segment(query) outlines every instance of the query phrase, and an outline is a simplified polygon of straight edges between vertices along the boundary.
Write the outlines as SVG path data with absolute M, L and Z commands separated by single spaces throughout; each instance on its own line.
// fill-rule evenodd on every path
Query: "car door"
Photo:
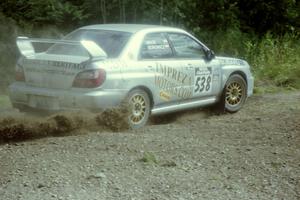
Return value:
M 174 56 L 173 52 L 165 33 L 159 32 L 154 33 L 150 33 L 146 35 L 143 42 L 140 50 L 139 61 L 139 65 L 143 66 L 147 66 L 148 70 L 153 72 L 155 74 L 153 82 L 154 87 L 154 91 L 155 91 L 153 95 L 156 103 L 156 105 L 163 104 L 173 104 L 184 98 L 190 98 L 192 94 L 192 91 L 186 89 L 185 85 L 189 85 L 192 80 L 191 76 L 190 78 L 182 71 L 182 67 L 180 63 L 178 63 Z
M 193 78 L 188 87 L 192 92 L 192 98 L 200 98 L 212 96 L 217 95 L 220 89 L 220 78 L 221 80 L 220 72 L 220 68 L 216 60 L 207 60 L 204 48 L 200 43 L 193 38 L 186 34 L 182 33 L 168 33 L 168 38 L 175 52 L 175 56 L 182 67 L 183 71 Z

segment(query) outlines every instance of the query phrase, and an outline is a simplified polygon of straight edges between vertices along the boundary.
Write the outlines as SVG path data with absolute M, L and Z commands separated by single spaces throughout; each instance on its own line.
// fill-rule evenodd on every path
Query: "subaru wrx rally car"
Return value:
M 124 24 L 107 24 L 86 26 L 73 31 L 61 40 L 39 39 L 32 39 L 24 37 L 18 37 L 16 42 L 21 54 L 16 67 L 16 81 L 9 88 L 12 105 L 20 110 L 31 109 L 53 111 L 86 109 L 94 111 L 115 107 L 126 101 L 130 106 L 128 121 L 131 127 L 138 128 L 145 125 L 150 115 L 157 115 L 202 106 L 217 105 L 228 112 L 236 112 L 241 109 L 247 98 L 252 95 L 254 80 L 247 62 L 241 59 L 222 57 L 216 57 L 212 51 L 195 37 L 182 29 L 161 26 Z M 51 44 L 44 50 L 40 49 L 47 44 Z

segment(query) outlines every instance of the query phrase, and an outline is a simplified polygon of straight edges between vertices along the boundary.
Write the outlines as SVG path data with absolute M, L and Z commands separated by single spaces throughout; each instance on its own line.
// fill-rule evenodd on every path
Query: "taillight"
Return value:
M 15 75 L 15 79 L 16 81 L 20 81 L 24 82 L 25 81 L 25 77 L 23 67 L 21 65 L 17 64 L 16 66 Z
M 73 85 L 73 87 L 82 88 L 94 88 L 98 87 L 103 84 L 106 78 L 106 74 L 105 70 L 101 69 L 96 69 L 94 70 L 90 70 L 84 71 L 79 73 L 74 80 Z

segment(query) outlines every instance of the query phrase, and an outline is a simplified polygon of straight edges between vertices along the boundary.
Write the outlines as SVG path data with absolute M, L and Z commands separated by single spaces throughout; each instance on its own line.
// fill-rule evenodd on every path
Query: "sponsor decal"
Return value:
M 162 99 L 166 101 L 170 101 L 171 97 L 169 94 L 163 91 L 159 91 L 161 92 L 159 93 L 161 98 Z
M 149 40 L 145 42 L 146 46 L 147 49 L 150 50 L 162 50 L 169 49 L 170 47 L 168 42 L 165 38 L 164 40 L 158 42 L 155 40 Z
M 220 58 L 218 59 L 221 65 L 243 65 L 245 64 L 243 60 L 231 58 L 226 59 L 222 58 Z
M 179 98 L 184 99 L 192 97 L 193 93 L 189 86 L 193 84 L 192 83 L 193 78 L 186 73 L 169 66 L 156 63 L 155 84 L 162 91 L 170 96 L 170 98 L 163 98 L 166 99 L 170 99 L 173 95 Z
M 162 50 L 170 48 L 168 44 L 164 45 L 151 45 L 147 46 L 147 49 L 150 50 Z
M 72 63 L 59 61 L 41 60 L 35 59 L 24 59 L 23 63 L 25 66 L 40 67 L 49 67 L 62 68 L 68 70 L 81 70 L 86 68 L 85 64 L 79 63 L 81 64 L 76 63 Z
M 71 76 L 72 74 L 72 76 L 76 74 L 76 72 L 69 71 L 62 69 L 42 69 L 30 67 L 26 67 L 26 72 L 44 73 L 53 74 L 69 75 Z

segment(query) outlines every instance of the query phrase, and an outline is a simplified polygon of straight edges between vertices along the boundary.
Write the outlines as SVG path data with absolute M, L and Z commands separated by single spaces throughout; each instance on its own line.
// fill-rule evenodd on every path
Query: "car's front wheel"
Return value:
M 233 113 L 238 111 L 241 109 L 245 102 L 247 97 L 247 84 L 243 77 L 242 76 L 238 74 L 235 74 L 230 76 L 225 85 L 223 95 L 224 107 L 225 111 Z
M 128 100 L 129 108 L 129 113 L 128 118 L 129 126 L 134 129 L 140 128 L 144 126 L 147 122 L 149 118 L 150 112 L 150 99 L 148 95 L 144 90 L 138 89 L 133 89 L 129 94 L 127 100 Z

